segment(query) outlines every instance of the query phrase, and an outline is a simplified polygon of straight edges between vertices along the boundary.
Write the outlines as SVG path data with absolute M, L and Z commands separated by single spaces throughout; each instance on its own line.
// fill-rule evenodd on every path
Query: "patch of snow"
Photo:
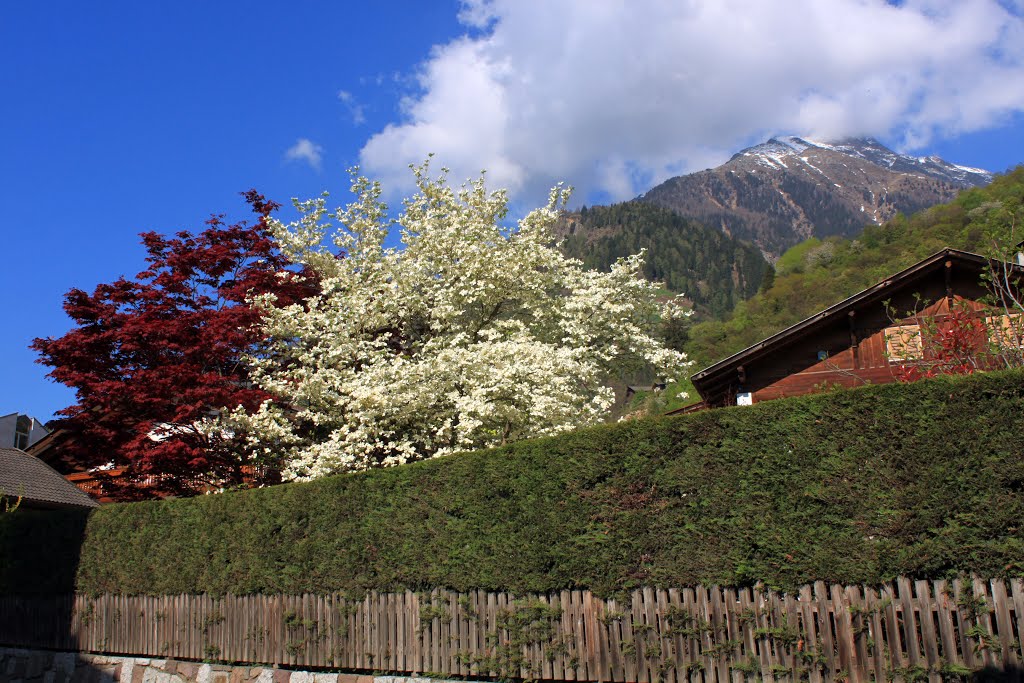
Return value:
M 831 150 L 837 150 L 836 146 L 823 142 L 815 140 L 804 138 L 804 141 L 815 147 Z
M 809 167 L 826 178 L 829 179 L 828 175 L 823 171 L 819 168 L 813 164 L 806 158 L 802 156 L 796 157 L 803 162 Z
M 799 153 L 811 146 L 807 141 L 795 136 L 785 136 L 785 137 L 778 139 L 798 153 Z
M 979 174 L 987 176 L 991 176 L 991 172 L 980 168 L 970 167 L 954 164 L 950 164 L 953 168 L 969 173 Z

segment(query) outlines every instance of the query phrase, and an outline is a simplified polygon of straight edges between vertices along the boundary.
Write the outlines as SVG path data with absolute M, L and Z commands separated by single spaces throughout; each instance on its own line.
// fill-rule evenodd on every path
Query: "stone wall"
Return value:
M 443 683 L 436 680 L 410 677 L 379 676 L 287 670 L 273 667 L 214 664 L 176 660 L 5 648 L 0 647 L 0 683 Z

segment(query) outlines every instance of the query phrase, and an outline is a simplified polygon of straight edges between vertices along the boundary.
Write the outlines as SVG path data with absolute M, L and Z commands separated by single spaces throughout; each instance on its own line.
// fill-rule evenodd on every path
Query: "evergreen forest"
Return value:
M 581 259 L 587 267 L 606 270 L 620 257 L 646 250 L 645 277 L 662 283 L 668 291 L 685 294 L 697 311 L 717 317 L 726 315 L 738 302 L 751 296 L 757 291 L 769 266 L 757 247 L 730 237 L 717 230 L 685 218 L 668 209 L 639 201 L 630 201 L 607 206 L 584 207 L 577 213 L 567 214 L 563 219 L 563 230 L 568 233 L 560 248 L 569 256 Z

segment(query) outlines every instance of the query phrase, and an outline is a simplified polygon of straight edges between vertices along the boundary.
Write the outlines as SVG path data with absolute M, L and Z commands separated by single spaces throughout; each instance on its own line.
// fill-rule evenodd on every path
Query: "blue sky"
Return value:
M 11 314 L 0 347 L 5 373 L 0 389 L 0 414 L 23 411 L 45 420 L 73 401 L 72 391 L 49 382 L 27 347 L 33 337 L 60 335 L 70 326 L 61 309 L 63 293 L 138 272 L 143 266 L 137 233 L 198 228 L 211 212 L 244 218 L 239 192 L 254 187 L 279 202 L 345 188 L 344 168 L 357 164 L 383 181 L 394 199 L 410 185 L 406 166 L 432 152 L 461 179 L 486 168 L 495 186 L 509 187 L 518 206 L 540 204 L 552 182 L 563 180 L 577 187 L 576 201 L 623 200 L 672 175 L 717 165 L 737 150 L 779 132 L 822 137 L 869 134 L 913 154 L 937 154 L 952 162 L 1000 171 L 1024 161 L 1024 28 L 1020 2 L 989 0 L 909 0 L 894 6 L 879 0 L 719 0 L 700 3 L 594 0 L 511 0 L 275 3 L 249 2 L 5 3 L 0 10 L 0 84 L 2 88 L 0 176 L 8 250 L 0 281 Z

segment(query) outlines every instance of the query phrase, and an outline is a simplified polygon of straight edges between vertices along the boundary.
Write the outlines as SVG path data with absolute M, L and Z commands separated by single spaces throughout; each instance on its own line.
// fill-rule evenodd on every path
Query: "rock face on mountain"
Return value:
M 898 154 L 872 139 L 849 139 L 832 143 L 818 142 L 796 137 L 780 137 L 742 151 L 717 168 L 672 178 L 638 198 L 758 245 L 767 256 L 776 257 L 789 247 L 812 236 L 854 236 L 868 223 L 883 223 L 898 212 L 909 213 L 952 200 L 961 189 L 990 183 L 992 174 L 984 170 L 953 165 L 937 157 L 914 157 Z

